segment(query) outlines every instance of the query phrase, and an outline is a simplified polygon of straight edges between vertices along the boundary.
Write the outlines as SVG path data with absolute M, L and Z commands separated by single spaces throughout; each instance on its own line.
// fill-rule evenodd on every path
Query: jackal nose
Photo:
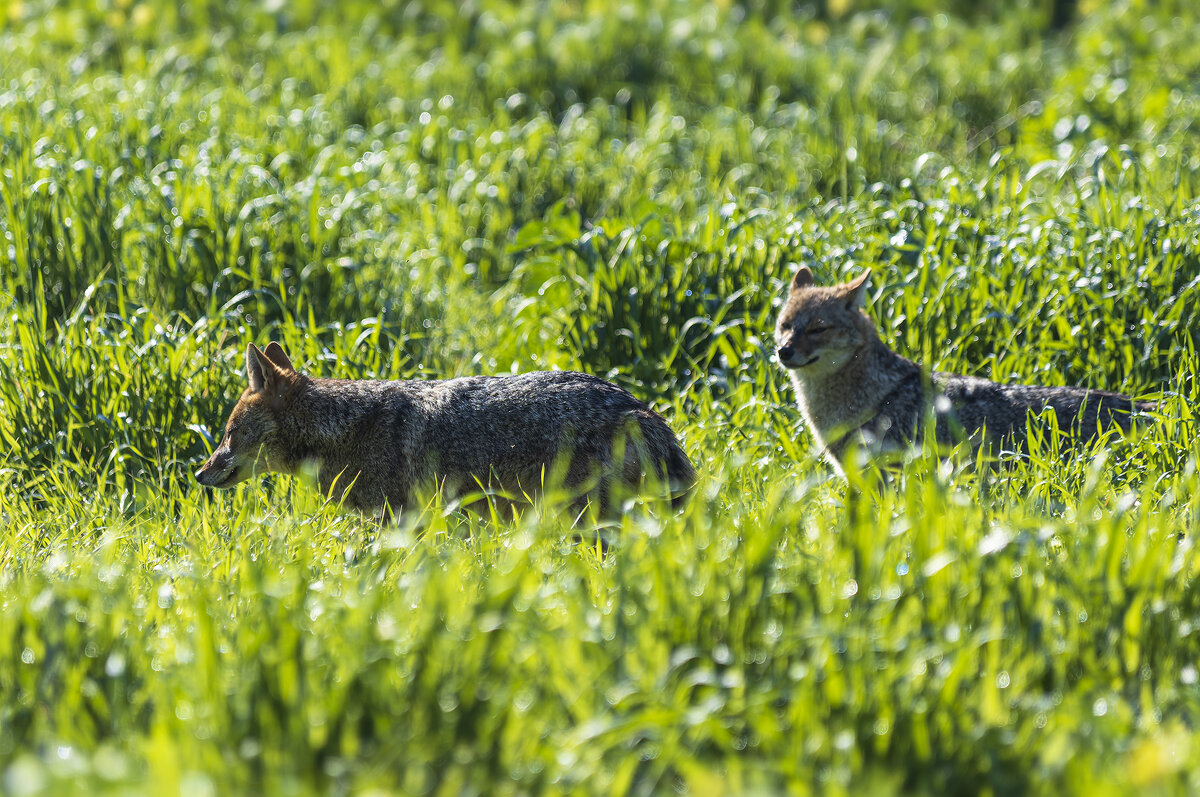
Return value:
M 215 470 L 207 463 L 196 471 L 194 475 L 198 483 L 204 486 L 213 486 L 214 478 L 216 474 Z
M 793 357 L 795 352 L 792 346 L 784 346 L 777 349 L 777 357 L 779 361 L 784 362 L 790 361 Z

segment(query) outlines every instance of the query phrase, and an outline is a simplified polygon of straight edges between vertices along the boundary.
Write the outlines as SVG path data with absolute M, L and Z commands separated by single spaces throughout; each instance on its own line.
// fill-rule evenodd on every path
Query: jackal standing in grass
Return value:
M 801 412 L 820 449 L 841 475 L 852 450 L 875 454 L 908 446 L 922 439 L 925 419 L 932 408 L 936 443 L 949 446 L 968 438 L 975 449 L 986 443 L 1026 448 L 1028 414 L 1052 410 L 1060 429 L 1074 442 L 1088 442 L 1109 426 L 1128 431 L 1135 413 L 1156 409 L 1152 402 L 1136 401 L 1122 394 L 1077 387 L 1053 387 L 1000 384 L 986 379 L 936 372 L 930 374 L 917 364 L 897 354 L 880 340 L 875 325 L 862 310 L 870 272 L 866 271 L 847 284 L 817 287 L 810 269 L 801 266 L 795 274 L 775 329 L 777 360 L 789 373 Z
M 619 484 L 632 491 L 646 478 L 667 486 L 677 503 L 696 478 L 694 469 L 665 420 L 622 388 L 596 377 L 574 372 L 535 372 L 518 375 L 422 381 L 349 380 L 310 378 L 296 370 L 280 345 L 272 341 L 263 352 L 251 343 L 245 356 L 249 385 L 230 414 L 220 444 L 195 476 L 202 485 L 224 489 L 263 472 L 297 473 L 305 463 L 315 463 L 320 490 L 362 511 L 399 510 L 409 503 L 418 489 L 440 489 L 451 499 L 488 489 L 500 491 L 511 502 L 539 493 L 550 478 L 576 498 L 575 507 L 594 500 L 602 514 L 611 514 L 613 488 Z

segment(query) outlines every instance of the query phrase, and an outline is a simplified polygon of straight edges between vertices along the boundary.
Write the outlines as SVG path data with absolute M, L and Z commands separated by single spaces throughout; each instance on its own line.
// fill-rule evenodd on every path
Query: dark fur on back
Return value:
M 682 494 L 695 480 L 695 471 L 664 420 L 622 388 L 593 376 L 572 372 L 539 372 L 508 376 L 422 381 L 312 379 L 297 372 L 290 368 L 277 368 L 277 386 L 248 391 L 230 416 L 231 431 L 243 416 L 257 415 L 256 427 L 270 430 L 256 443 L 261 451 L 255 463 L 261 469 L 295 473 L 307 462 L 316 462 L 321 490 L 343 497 L 348 505 L 365 510 L 405 507 L 416 491 L 441 487 L 450 498 L 477 491 L 482 486 L 497 489 L 517 499 L 539 493 L 545 481 L 594 499 L 602 512 L 610 511 L 610 497 L 615 481 L 634 488 L 647 474 Z M 214 486 L 228 486 L 227 477 L 215 472 L 198 478 Z
M 1136 401 L 1122 394 L 1085 388 L 1018 385 L 1004 385 L 981 378 L 936 372 L 929 378 L 912 362 L 913 370 L 879 401 L 879 412 L 855 433 L 848 433 L 829 444 L 829 452 L 840 459 L 851 443 L 877 449 L 896 448 L 911 444 L 922 436 L 928 411 L 932 410 L 935 420 L 934 439 L 940 445 L 949 447 L 969 439 L 976 447 L 985 442 L 1022 451 L 1026 446 L 1026 425 L 1030 412 L 1052 411 L 1059 428 L 1070 440 L 1087 441 L 1113 425 L 1127 433 L 1135 415 L 1157 409 L 1153 402 Z

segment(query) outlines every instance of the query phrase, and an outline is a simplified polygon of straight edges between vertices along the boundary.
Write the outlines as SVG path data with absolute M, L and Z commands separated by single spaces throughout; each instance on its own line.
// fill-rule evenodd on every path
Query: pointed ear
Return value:
M 799 289 L 811 286 L 815 283 L 811 270 L 806 266 L 800 266 L 793 277 L 790 290 L 794 292 Z
M 869 268 L 856 278 L 844 286 L 847 307 L 853 308 L 862 307 L 865 303 L 866 290 L 869 284 L 869 278 L 871 273 Z
M 264 352 L 265 356 L 279 368 L 283 371 L 294 371 L 295 369 L 282 347 L 279 343 L 273 341 L 269 343 Z
M 278 373 L 277 367 L 259 348 L 252 343 L 248 347 L 246 354 L 246 363 L 249 385 L 252 392 L 262 392 L 268 384 L 273 383 Z

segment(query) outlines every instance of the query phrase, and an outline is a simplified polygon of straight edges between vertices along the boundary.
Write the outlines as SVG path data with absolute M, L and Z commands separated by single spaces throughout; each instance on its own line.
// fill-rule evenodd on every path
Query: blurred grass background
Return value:
M 1197 562 L 1190 533 L 1197 521 L 1197 346 L 1200 18 L 1190 2 L 641 2 L 160 3 L 118 0 L 0 4 L 0 439 L 8 453 L 0 467 L 0 786 L 10 794 L 71 791 L 503 793 L 563 792 L 1188 793 L 1200 788 Z M 244 345 L 272 338 L 313 375 L 397 379 L 574 367 L 616 380 L 664 412 L 704 475 L 697 499 L 677 518 L 630 515 L 610 557 L 572 547 L 563 519 L 537 508 L 515 523 L 489 523 L 432 502 L 390 529 L 335 511 L 298 480 L 279 478 L 216 495 L 191 480 L 240 389 Z M 1105 454 L 1060 458 L 1050 440 L 1025 462 L 982 475 L 916 456 L 899 488 L 856 503 L 813 453 L 768 345 L 778 297 L 798 262 L 829 282 L 872 267 L 871 313 L 889 344 L 932 367 L 1006 380 L 1164 394 L 1164 422 Z

